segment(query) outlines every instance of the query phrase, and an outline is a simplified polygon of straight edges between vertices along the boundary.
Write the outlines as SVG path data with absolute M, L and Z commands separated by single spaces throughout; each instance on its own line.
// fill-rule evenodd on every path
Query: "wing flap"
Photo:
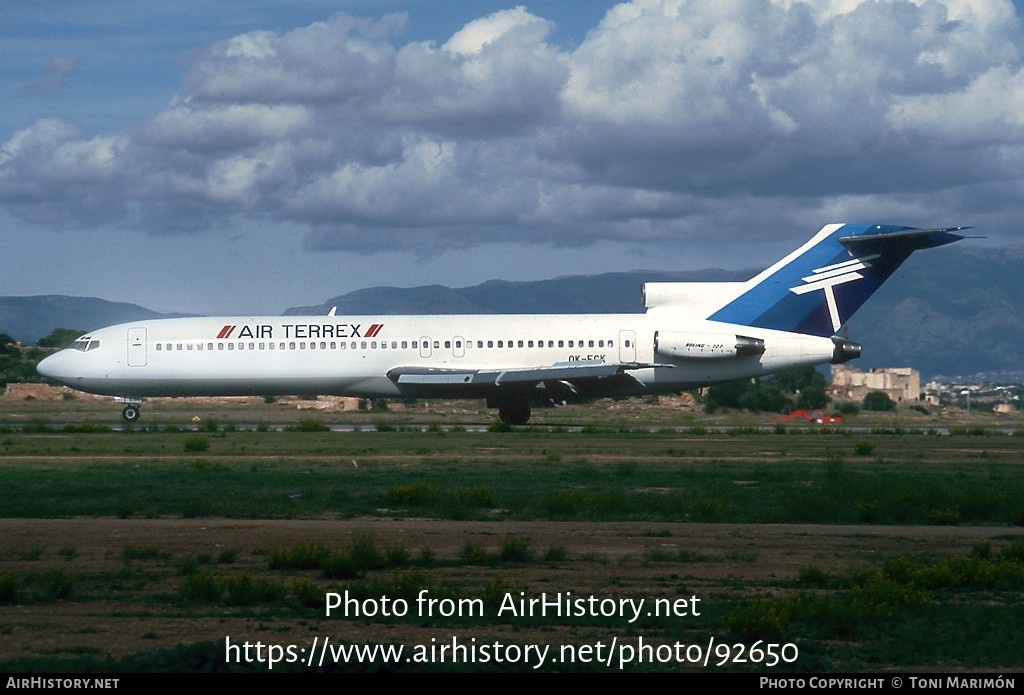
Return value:
M 449 369 L 441 368 L 403 367 L 394 368 L 388 371 L 388 377 L 400 384 L 419 385 L 449 385 L 456 386 L 479 385 L 491 385 L 495 386 L 528 383 L 537 383 L 553 380 L 593 379 L 616 375 L 635 366 L 617 363 L 608 363 L 597 360 L 561 362 L 546 366 L 500 370 Z

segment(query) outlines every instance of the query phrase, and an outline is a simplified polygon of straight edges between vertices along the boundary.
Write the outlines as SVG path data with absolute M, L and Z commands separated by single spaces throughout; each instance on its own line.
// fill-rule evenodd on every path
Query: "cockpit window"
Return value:
M 86 352 L 96 349 L 100 346 L 100 341 L 92 339 L 80 339 L 73 342 L 70 346 L 71 348 L 79 351 Z

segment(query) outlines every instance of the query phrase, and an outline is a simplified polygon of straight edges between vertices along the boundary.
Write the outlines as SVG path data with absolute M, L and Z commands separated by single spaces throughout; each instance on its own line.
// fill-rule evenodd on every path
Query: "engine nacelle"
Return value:
M 763 339 L 733 334 L 721 334 L 666 331 L 655 332 L 654 344 L 656 353 L 667 357 L 679 359 L 737 359 L 762 355 L 765 351 L 765 343 Z

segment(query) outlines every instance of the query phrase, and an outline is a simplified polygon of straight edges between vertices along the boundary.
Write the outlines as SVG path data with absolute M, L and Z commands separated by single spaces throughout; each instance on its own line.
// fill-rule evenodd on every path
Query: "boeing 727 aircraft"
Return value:
M 837 335 L 846 321 L 913 251 L 958 242 L 962 228 L 924 230 L 890 225 L 834 224 L 825 226 L 805 244 L 746 282 L 692 283 L 646 283 L 643 288 L 645 314 L 522 315 L 340 316 L 283 317 L 180 318 L 127 323 L 92 331 L 38 364 L 40 374 L 79 390 L 112 396 L 124 404 L 123 419 L 135 421 L 145 397 L 320 394 L 378 398 L 483 398 L 509 424 L 525 424 L 531 416 L 531 402 L 667 392 L 764 375 L 802 366 L 845 362 L 860 355 L 860 346 Z

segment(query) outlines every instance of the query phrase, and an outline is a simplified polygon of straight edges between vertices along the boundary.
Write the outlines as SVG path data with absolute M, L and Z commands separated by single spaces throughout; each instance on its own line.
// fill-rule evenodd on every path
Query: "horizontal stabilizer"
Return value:
M 942 229 L 921 230 L 917 229 L 913 230 L 887 233 L 869 233 L 840 237 L 838 241 L 855 255 L 861 255 L 898 250 L 904 252 L 908 255 L 914 251 L 941 246 L 961 240 L 966 237 L 958 233 L 971 227 L 955 227 Z

